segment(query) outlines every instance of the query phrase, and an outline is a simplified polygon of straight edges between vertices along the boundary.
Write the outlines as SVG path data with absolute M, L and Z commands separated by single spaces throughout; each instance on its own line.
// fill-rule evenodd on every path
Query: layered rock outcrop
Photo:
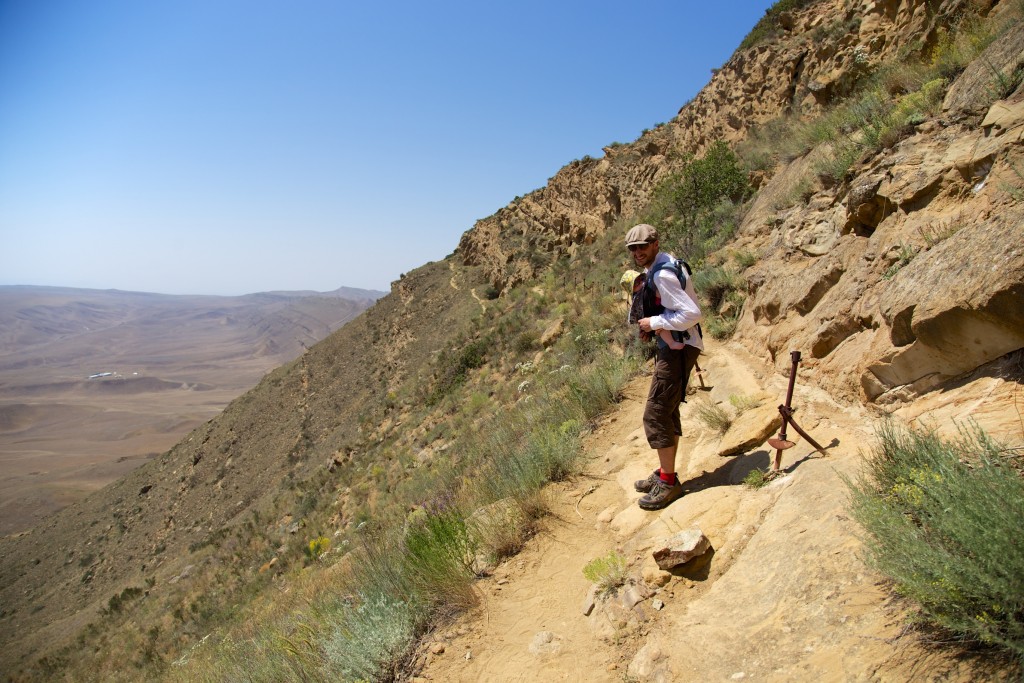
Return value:
M 780 372 L 789 371 L 788 350 L 800 349 L 820 384 L 843 399 L 887 402 L 913 397 L 1024 345 L 1024 230 L 1020 207 L 1024 194 L 1024 167 L 1020 160 L 1024 120 L 1024 93 L 995 93 L 1023 63 L 1024 28 L 1018 26 L 1007 33 L 947 88 L 942 116 L 922 121 L 896 145 L 859 161 L 840 183 L 819 189 L 799 205 L 779 212 L 777 198 L 798 174 L 806 176 L 819 149 L 758 179 L 760 190 L 732 246 L 757 253 L 759 262 L 746 272 L 750 292 L 735 334 L 749 349 L 777 360 Z M 575 244 L 590 243 L 620 220 L 642 212 L 656 183 L 716 140 L 740 141 L 757 125 L 786 114 L 812 116 L 843 95 L 877 63 L 928 51 L 968 8 L 985 16 L 1011 10 L 997 2 L 825 0 L 779 18 L 783 37 L 736 53 L 671 122 L 644 133 L 635 143 L 607 148 L 604 158 L 575 161 L 559 171 L 547 185 L 482 220 L 463 236 L 458 251 L 467 265 L 479 265 L 498 290 L 532 277 L 556 256 L 573 254 Z
M 980 121 L 971 115 L 977 106 L 978 96 L 958 97 L 958 93 L 978 93 L 977 80 L 991 80 L 970 68 L 951 86 L 942 118 L 927 122 L 896 146 L 862 162 L 849 181 L 837 190 L 820 190 L 806 204 L 786 211 L 769 231 L 748 221 L 739 242 L 760 252 L 760 261 L 750 271 L 751 294 L 737 333 L 750 349 L 777 358 L 780 372 L 788 367 L 786 353 L 791 347 L 809 351 L 806 366 L 817 370 L 819 383 L 847 399 L 887 402 L 917 395 L 1024 346 L 1024 185 L 1021 142 L 1024 135 L 1024 92 L 1019 87 L 1009 98 L 990 104 Z M 1024 31 L 1011 30 L 989 51 L 1024 58 Z

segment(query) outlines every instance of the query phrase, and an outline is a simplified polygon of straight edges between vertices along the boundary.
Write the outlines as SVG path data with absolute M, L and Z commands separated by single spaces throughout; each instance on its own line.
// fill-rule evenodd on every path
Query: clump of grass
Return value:
M 720 406 L 709 401 L 698 401 L 695 405 L 695 410 L 698 420 L 710 428 L 718 432 L 723 433 L 728 430 L 732 423 L 732 418 L 728 412 Z
M 960 219 L 943 222 L 939 222 L 918 228 L 918 233 L 922 238 L 927 249 L 929 249 L 939 244 L 955 234 L 964 226 L 964 222 Z
M 1024 520 L 1024 480 L 1014 466 L 1020 466 L 1020 455 L 1004 448 L 979 429 L 965 430 L 955 439 L 947 440 L 930 431 L 909 430 L 888 422 L 878 431 L 879 442 L 864 474 L 855 481 L 848 481 L 853 516 L 867 532 L 866 544 L 869 562 L 892 579 L 896 592 L 914 601 L 924 622 L 950 631 L 960 639 L 997 647 L 1024 659 L 1024 549 L 1018 539 Z
M 749 250 L 736 250 L 732 255 L 737 265 L 744 270 L 754 265 L 758 260 L 758 256 L 756 252 Z
M 732 394 L 728 399 L 730 403 L 736 411 L 737 416 L 742 414 L 747 411 L 760 406 L 762 402 L 760 399 L 751 396 Z
M 898 251 L 896 261 L 883 273 L 882 278 L 886 280 L 892 279 L 903 267 L 912 261 L 917 254 L 917 250 L 912 245 L 901 244 Z
M 702 329 L 716 339 L 725 339 L 729 337 L 734 333 L 738 323 L 738 318 L 729 316 L 722 316 L 715 314 L 710 314 L 704 318 L 702 325 Z
M 761 488 L 771 481 L 771 477 L 769 476 L 763 471 L 759 469 L 753 469 L 743 478 L 743 484 L 748 487 L 756 490 Z
M 743 289 L 746 284 L 743 277 L 727 268 L 720 266 L 713 266 L 697 270 L 693 276 L 694 288 L 706 302 L 709 308 L 717 310 L 729 294 Z
M 588 563 L 583 569 L 584 577 L 597 586 L 600 592 L 608 592 L 620 586 L 625 582 L 627 565 L 624 556 L 615 551 L 611 551 L 607 556 L 595 558 Z

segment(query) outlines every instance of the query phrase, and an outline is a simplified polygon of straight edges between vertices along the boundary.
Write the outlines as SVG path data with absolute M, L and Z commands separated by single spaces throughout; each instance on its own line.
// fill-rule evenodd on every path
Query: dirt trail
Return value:
M 461 289 L 457 282 L 458 276 L 454 260 L 449 263 L 450 269 L 453 273 L 449 283 L 452 289 L 459 291 Z M 487 308 L 487 304 L 477 293 L 475 288 L 470 288 L 470 294 L 477 302 L 481 307 L 481 311 L 485 312 Z
M 582 476 L 547 488 L 552 513 L 524 550 L 478 583 L 480 607 L 451 626 L 434 633 L 422 649 L 423 666 L 416 681 L 494 681 L 901 680 L 976 680 L 979 664 L 927 649 L 903 627 L 903 610 L 888 597 L 880 578 L 862 565 L 858 529 L 845 511 L 846 489 L 840 477 L 853 475 L 873 440 L 874 421 L 861 409 L 838 405 L 811 386 L 813 371 L 801 372 L 794 401 L 800 425 L 823 445 L 838 440 L 823 458 L 804 442 L 783 453 L 784 476 L 757 491 L 740 483 L 752 468 L 766 469 L 770 455 L 766 447 L 735 457 L 718 457 L 719 434 L 702 425 L 693 413 L 700 400 L 729 405 L 729 396 L 761 396 L 768 406 L 783 402 L 787 378 L 775 374 L 736 345 L 717 345 L 701 358 L 708 390 L 693 392 L 683 410 L 684 433 L 677 467 L 688 494 L 661 513 L 640 511 L 631 483 L 657 466 L 640 427 L 648 376 L 639 377 L 627 387 L 625 400 L 597 428 L 586 443 L 591 459 Z M 616 595 L 601 598 L 588 617 L 582 609 L 591 586 L 581 572 L 587 563 L 616 549 L 629 561 L 633 600 L 643 598 L 630 610 L 628 584 Z M 713 544 L 709 560 L 686 572 L 659 570 L 650 555 L 661 540 L 692 526 L 700 528 Z M 970 405 L 971 384 L 958 389 L 966 395 L 956 405 Z

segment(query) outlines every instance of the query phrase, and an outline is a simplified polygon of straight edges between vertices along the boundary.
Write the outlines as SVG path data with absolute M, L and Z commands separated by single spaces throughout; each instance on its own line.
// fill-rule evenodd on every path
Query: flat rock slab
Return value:
M 782 427 L 782 418 L 776 405 L 765 404 L 744 412 L 735 420 L 723 436 L 720 443 L 718 451 L 718 456 L 730 456 L 747 452 L 761 446 Z

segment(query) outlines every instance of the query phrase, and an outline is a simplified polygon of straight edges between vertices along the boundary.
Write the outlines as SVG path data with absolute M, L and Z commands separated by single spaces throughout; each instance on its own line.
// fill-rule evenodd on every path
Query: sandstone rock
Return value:
M 1019 98 L 1015 100 L 1004 100 L 996 102 L 990 107 L 981 125 L 984 129 L 992 129 L 997 133 L 1020 126 L 1024 118 L 1024 98 Z
M 803 236 L 798 248 L 804 253 L 810 256 L 822 256 L 830 252 L 835 246 L 839 237 L 838 232 L 830 221 L 820 221 L 809 229 L 804 231 Z
M 993 90 L 998 84 L 996 74 L 1010 75 L 1024 62 L 1024 24 L 1017 24 L 989 46 L 978 59 L 974 60 L 954 82 L 949 89 L 943 102 L 943 109 L 948 112 L 962 114 L 979 114 L 984 112 L 993 98 Z
M 870 235 L 885 216 L 896 208 L 883 197 L 879 197 L 878 190 L 884 178 L 881 174 L 869 173 L 854 180 L 847 195 L 846 205 L 848 214 L 847 220 L 842 232 L 863 235 Z
M 652 642 L 647 642 L 637 653 L 627 668 L 627 672 L 634 680 L 643 681 L 651 681 L 657 683 L 673 680 L 672 673 L 667 659 L 667 655 L 659 644 Z
M 661 587 L 669 583 L 672 577 L 671 573 L 660 568 L 652 558 L 647 557 L 641 569 L 641 575 L 642 579 L 648 586 Z
M 901 271 L 882 307 L 883 314 L 893 328 L 893 342 L 899 349 L 871 364 L 867 369 L 875 379 L 862 378 L 862 385 L 870 386 L 875 380 L 887 389 L 908 385 L 915 394 L 926 391 L 949 379 L 1024 346 L 1024 283 L 1020 280 L 1024 269 L 1024 245 L 1020 240 L 1020 226 L 1012 216 L 1005 216 L 961 229 L 937 246 L 918 256 Z M 950 267 L 950 263 L 975 264 L 971 277 L 963 277 L 963 269 Z
M 540 343 L 543 348 L 548 348 L 562 335 L 564 326 L 564 319 L 560 317 L 556 319 L 549 325 L 540 338 Z
M 645 594 L 639 587 L 631 585 L 624 588 L 619 595 L 619 600 L 625 609 L 631 609 L 643 600 L 645 599 Z
M 718 451 L 718 456 L 730 456 L 747 452 L 763 446 L 767 440 L 781 427 L 782 419 L 777 405 L 771 405 L 766 403 L 742 413 L 730 426 L 721 439 Z
M 664 570 L 668 570 L 685 563 L 707 552 L 711 547 L 710 540 L 698 529 L 691 529 L 679 533 L 662 542 L 660 548 L 654 551 L 653 556 L 659 567 Z

